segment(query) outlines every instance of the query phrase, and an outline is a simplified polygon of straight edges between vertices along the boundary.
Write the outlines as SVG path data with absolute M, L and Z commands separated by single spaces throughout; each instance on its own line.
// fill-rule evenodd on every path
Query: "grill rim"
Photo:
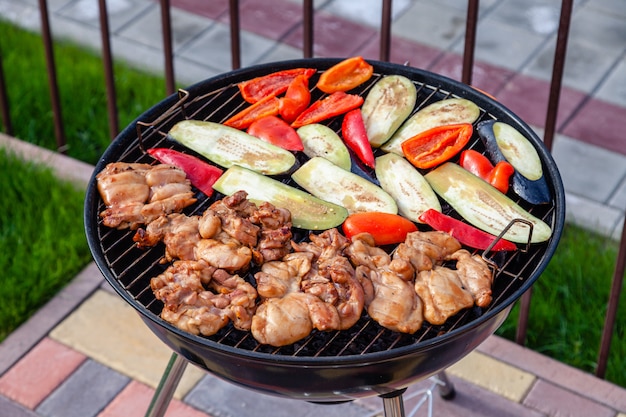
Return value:
M 535 146 L 545 167 L 554 196 L 554 208 L 552 230 L 553 234 L 531 276 L 527 277 L 518 289 L 480 316 L 441 335 L 412 344 L 383 351 L 337 356 L 293 356 L 253 351 L 222 344 L 206 338 L 185 332 L 166 322 L 143 305 L 124 289 L 109 268 L 98 240 L 97 224 L 99 195 L 97 191 L 95 176 L 111 161 L 110 155 L 122 153 L 135 142 L 128 137 L 137 138 L 137 124 L 149 120 L 156 121 L 181 99 L 177 93 L 170 95 L 140 115 L 117 136 L 101 157 L 95 168 L 87 189 L 85 200 L 84 221 L 88 244 L 95 262 L 107 281 L 121 297 L 138 311 L 144 320 L 163 328 L 184 340 L 188 340 L 205 348 L 236 357 L 261 361 L 269 360 L 274 364 L 292 365 L 315 367 L 350 367 L 393 360 L 418 352 L 427 351 L 456 339 L 498 317 L 530 288 L 546 268 L 558 245 L 564 225 L 565 213 L 565 195 L 560 175 L 554 159 L 532 129 L 508 108 L 481 92 L 448 77 L 412 67 L 372 60 L 368 60 L 375 68 L 375 73 L 404 75 L 412 80 L 473 101 L 487 113 L 509 119 Z M 257 65 L 222 74 L 199 82 L 185 89 L 192 97 L 209 93 L 208 87 L 215 90 L 234 84 L 244 79 L 249 79 L 283 69 L 298 67 L 310 67 L 323 70 L 339 62 L 341 58 L 312 58 Z

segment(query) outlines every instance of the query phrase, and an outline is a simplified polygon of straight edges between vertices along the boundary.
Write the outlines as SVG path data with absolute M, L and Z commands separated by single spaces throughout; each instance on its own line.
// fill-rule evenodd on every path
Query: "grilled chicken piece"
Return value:
M 162 216 L 155 220 L 149 223 L 145 230 L 141 228 L 138 229 L 133 238 L 139 247 L 142 248 L 154 246 L 162 240 L 166 246 L 165 255 L 165 261 L 169 262 L 175 259 L 186 260 L 196 260 L 195 252 L 196 246 L 201 238 L 199 231 L 199 216 L 188 216 L 178 213 L 174 213 L 166 216 Z
M 492 293 L 493 273 L 485 261 L 478 254 L 472 255 L 465 249 L 460 249 L 448 257 L 457 261 L 456 268 L 460 279 L 464 286 L 471 294 L 477 306 L 482 307 L 486 307 L 492 302 Z
M 450 235 L 443 232 L 433 231 L 431 232 L 413 232 L 408 234 L 404 243 L 399 244 L 394 254 L 394 258 L 399 258 L 410 262 L 417 274 L 421 271 L 430 270 L 436 265 L 440 264 L 451 254 L 462 248 L 460 243 Z
M 217 269 L 201 261 L 176 261 L 164 272 L 151 280 L 151 287 L 156 297 L 164 303 L 164 307 L 161 313 L 162 318 L 179 328 L 194 334 L 201 334 L 207 336 L 213 335 L 232 320 L 235 326 L 243 330 L 249 330 L 255 309 L 256 291 L 251 285 L 237 275 L 232 276 L 222 270 Z
M 454 315 L 463 309 L 472 307 L 474 303 L 473 297 L 469 291 L 465 289 L 457 271 L 441 266 L 436 266 L 431 270 L 418 272 L 415 282 L 415 291 L 424 303 L 424 318 L 430 323 L 436 325 L 441 325 L 450 317 Z
M 200 239 L 195 247 L 195 258 L 204 260 L 214 267 L 220 268 L 230 272 L 240 271 L 244 271 L 249 268 L 252 257 L 252 252 L 250 248 L 240 245 L 235 239 L 221 241 L 214 239 Z
M 155 165 L 117 162 L 109 164 L 96 176 L 98 190 L 107 208 L 100 214 L 106 226 L 121 229 L 129 228 L 134 230 L 142 224 L 148 223 L 168 213 L 180 212 L 186 207 L 196 202 L 192 192 L 190 183 L 183 171 L 173 166 L 163 164 Z
M 291 213 L 287 210 L 282 208 L 278 208 L 269 203 L 264 202 L 251 214 L 250 219 L 253 224 L 260 225 L 260 236 L 257 244 L 253 250 L 253 258 L 258 265 L 268 261 L 279 260 L 292 251 L 290 245 L 293 235 L 291 229 L 292 224 L 291 219 Z

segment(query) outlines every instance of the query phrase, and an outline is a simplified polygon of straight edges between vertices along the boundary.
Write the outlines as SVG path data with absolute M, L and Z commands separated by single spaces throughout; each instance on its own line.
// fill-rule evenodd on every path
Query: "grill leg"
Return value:
M 170 359 L 159 384 L 156 390 L 145 417 L 162 417 L 165 413 L 187 365 L 187 361 L 183 357 L 173 353 Z
M 455 395 L 455 389 L 453 384 L 449 380 L 445 372 L 446 371 L 442 371 L 437 374 L 436 378 L 438 381 L 439 393 L 442 398 L 446 400 L 452 400 Z
M 400 391 L 399 393 L 392 395 L 382 397 L 383 401 L 383 413 L 384 417 L 403 417 L 405 416 L 403 400 L 402 393 L 404 391 Z

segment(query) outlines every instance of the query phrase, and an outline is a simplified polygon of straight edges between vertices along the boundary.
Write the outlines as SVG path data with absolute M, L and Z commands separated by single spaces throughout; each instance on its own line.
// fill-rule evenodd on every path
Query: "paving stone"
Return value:
M 45 338 L 29 352 L 13 367 L 0 378 L 0 393 L 6 396 L 30 409 L 35 409 L 37 405 L 55 389 L 85 361 L 86 357 L 49 338 Z
M 55 391 L 36 409 L 37 413 L 45 417 L 90 417 L 95 416 L 129 383 L 129 378 L 118 373 L 92 360 L 88 360 L 67 380 Z
M 493 12 L 492 17 L 510 25 L 542 35 L 548 35 L 556 32 L 559 23 L 560 9 L 560 4 L 550 0 L 505 0 L 498 3 Z
M 532 388 L 524 400 L 524 405 L 531 407 L 550 416 L 557 417 L 586 417 L 590 416 L 599 417 L 612 417 L 616 414 L 614 410 L 582 397 L 575 395 L 569 391 L 563 389 L 540 379 Z
M 505 364 L 490 357 L 477 352 L 473 352 L 446 370 L 451 374 L 464 379 L 479 386 L 490 390 L 515 402 L 520 402 L 535 381 L 534 375 L 509 365 Z
M 240 27 L 245 31 L 251 32 L 269 39 L 278 40 L 284 38 L 286 34 L 302 24 L 303 18 L 303 7 L 284 0 L 274 0 L 270 2 L 263 0 L 246 0 L 244 7 L 240 7 Z M 227 23 L 228 19 L 223 21 Z
M 71 347 L 121 373 L 129 376 L 156 389 L 173 352 L 151 332 L 134 309 L 118 296 L 104 291 L 98 290 L 57 327 L 50 334 L 52 338 Z M 205 373 L 195 366 L 188 366 L 175 394 L 176 398 L 181 398 Z
M 0 396 L 0 416 L 7 417 L 38 417 L 35 412 L 31 411 L 1 395 Z
M 621 107 L 626 107 L 626 57 L 625 55 L 604 79 L 599 89 L 595 93 L 594 97 Z
M 107 0 L 106 4 L 109 24 L 109 29 L 114 32 L 130 22 L 133 22 L 150 8 L 158 8 L 156 4 L 150 4 L 144 1 L 138 0 Z M 68 3 L 58 9 L 57 13 L 62 16 L 68 19 L 87 24 L 95 28 L 99 28 L 100 22 L 100 12 L 98 2 L 94 2 L 89 0 L 76 0 Z
M 212 375 L 207 374 L 185 398 L 185 402 L 197 408 L 219 417 L 226 416 L 249 417 L 267 416 L 278 417 L 290 417 L 294 416 L 315 417 L 322 415 L 330 417 L 362 417 L 365 409 L 353 403 L 348 403 L 328 405 L 324 404 L 315 404 L 304 401 L 284 398 L 259 393 L 253 390 L 245 389 L 220 379 Z
M 143 416 L 148 409 L 154 394 L 154 390 L 147 386 L 136 381 L 131 381 L 107 406 L 97 417 L 124 417 Z M 176 399 L 172 399 L 167 408 L 165 417 L 207 417 L 208 415 Z

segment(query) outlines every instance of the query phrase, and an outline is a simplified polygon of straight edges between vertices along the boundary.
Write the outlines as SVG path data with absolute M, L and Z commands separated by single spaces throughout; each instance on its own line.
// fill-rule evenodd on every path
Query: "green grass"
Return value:
M 0 306 L 0 341 L 27 319 L 75 276 L 91 259 L 84 232 L 82 218 L 84 193 L 71 183 L 59 181 L 51 170 L 22 160 L 0 147 L 0 175 L 3 179 L 1 188 L 0 209 L 0 259 L 0 292 L 2 299 Z
M 65 128 L 68 155 L 94 165 L 111 141 L 108 123 L 104 70 L 100 57 L 93 53 L 88 53 L 82 48 L 65 43 L 56 43 L 54 48 L 58 82 L 61 100 L 61 113 Z M 9 99 L 13 136 L 52 150 L 57 150 L 43 45 L 39 35 L 22 30 L 0 20 L 0 49 Z M 163 78 L 136 71 L 123 64 L 116 64 L 114 69 L 120 130 L 125 127 L 146 110 L 166 96 Z
M 0 266 L 4 276 L 0 281 L 3 301 L 0 305 L 0 340 L 59 290 L 90 258 L 83 233 L 82 218 L 82 196 L 66 184 L 55 181 L 50 173 L 0 154 L 0 175 L 9 179 L 9 189 L 3 186 L 0 213 L 0 251 L 11 256 L 1 256 Z M 553 259 L 534 287 L 528 333 L 528 347 L 589 372 L 594 372 L 616 254 L 616 243 L 602 237 L 568 225 Z M 110 142 L 102 65 L 98 57 L 72 45 L 56 44 L 55 51 L 69 156 L 94 164 Z M 14 136 L 49 149 L 56 149 L 43 50 L 40 37 L 0 22 L 0 46 L 9 92 Z M 148 75 L 118 64 L 115 71 L 121 129 L 166 95 L 162 78 Z M 606 379 L 626 387 L 626 314 L 618 314 Z M 498 333 L 513 340 L 519 312 L 517 306 Z M 620 304 L 622 313 L 626 307 L 626 292 L 622 292 Z

